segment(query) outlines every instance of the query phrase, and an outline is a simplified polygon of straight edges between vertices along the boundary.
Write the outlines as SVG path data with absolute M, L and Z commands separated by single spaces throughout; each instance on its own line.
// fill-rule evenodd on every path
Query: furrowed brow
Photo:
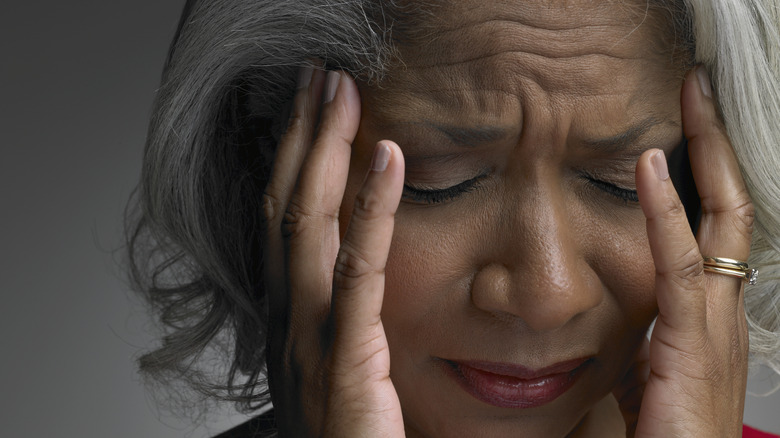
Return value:
M 500 127 L 492 126 L 463 127 L 439 125 L 426 121 L 426 125 L 435 129 L 446 136 L 454 145 L 470 148 L 475 148 L 481 146 L 503 141 L 509 137 L 509 131 Z
M 421 134 L 426 133 L 435 134 L 454 146 L 469 149 L 474 149 L 483 146 L 489 146 L 498 142 L 505 141 L 511 137 L 514 131 L 510 128 L 486 125 L 465 127 L 454 125 L 446 125 L 430 121 L 398 121 L 387 123 L 373 124 L 374 128 L 383 131 L 388 130 L 403 135 L 413 135 L 414 132 Z

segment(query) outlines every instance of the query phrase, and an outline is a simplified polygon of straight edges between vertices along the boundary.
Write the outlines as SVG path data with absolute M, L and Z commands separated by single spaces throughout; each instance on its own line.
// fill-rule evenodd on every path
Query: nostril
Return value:
M 484 267 L 477 272 L 472 285 L 471 294 L 472 301 L 477 308 L 491 312 L 502 312 L 510 303 L 509 299 L 511 294 L 509 291 L 510 285 L 509 271 L 506 267 L 496 264 L 491 264 Z

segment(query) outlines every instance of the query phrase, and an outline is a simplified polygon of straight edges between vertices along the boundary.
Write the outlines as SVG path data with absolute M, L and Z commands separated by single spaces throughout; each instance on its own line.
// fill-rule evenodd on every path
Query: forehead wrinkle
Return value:
M 502 112 L 509 105 L 524 106 L 531 94 L 546 93 L 553 99 L 560 98 L 564 99 L 596 97 L 603 98 L 637 93 L 641 88 L 634 77 L 614 75 L 613 71 L 625 71 L 627 60 L 590 55 L 577 62 L 569 60 L 540 58 L 521 52 L 513 52 L 496 55 L 463 64 L 455 64 L 420 70 L 421 74 L 411 75 L 413 79 L 407 83 L 409 93 L 421 96 L 428 96 L 446 106 L 472 104 L 480 111 L 487 111 L 498 106 Z M 451 83 L 445 87 L 431 87 L 431 83 Z M 431 70 L 430 75 L 424 70 Z
M 463 67 L 467 72 L 468 88 L 476 91 L 488 89 L 497 89 L 498 83 L 506 94 L 522 101 L 526 101 L 531 93 L 545 93 L 554 98 L 559 97 L 567 99 L 593 97 L 607 98 L 635 92 L 639 88 L 635 78 L 622 75 L 615 75 L 614 71 L 624 71 L 637 68 L 636 63 L 644 64 L 645 60 L 629 60 L 598 55 L 585 55 L 574 59 L 550 59 L 522 52 L 511 52 L 484 59 L 480 62 L 471 62 Z M 456 73 L 454 69 L 443 69 L 450 74 Z
M 477 32 L 472 39 L 463 32 L 433 39 L 422 45 L 400 48 L 401 65 L 390 73 L 384 90 L 371 89 L 379 92 L 371 111 L 403 118 L 410 114 L 427 115 L 434 111 L 449 123 L 476 125 L 480 123 L 503 125 L 510 123 L 521 124 L 528 105 L 535 106 L 532 95 L 547 95 L 546 105 L 561 99 L 570 103 L 583 98 L 596 97 L 603 105 L 603 99 L 616 97 L 621 108 L 645 101 L 647 97 L 645 81 L 652 70 L 657 69 L 658 59 L 634 50 L 624 54 L 618 51 L 580 54 L 570 57 L 564 52 L 537 50 L 535 54 L 527 51 L 535 47 L 518 47 L 520 38 L 513 38 L 518 29 L 525 29 L 515 21 L 498 19 L 483 29 L 493 33 Z M 616 20 L 616 33 L 610 33 L 608 25 L 578 26 L 589 38 L 552 43 L 535 38 L 526 38 L 534 42 L 565 47 L 581 45 L 592 38 L 596 40 L 595 48 L 608 48 L 614 46 L 614 42 L 630 34 L 630 41 L 624 40 L 621 47 L 639 43 L 649 30 L 646 25 L 631 34 L 636 27 L 628 20 Z M 593 29 L 611 38 L 593 38 Z M 481 6 L 474 11 L 491 10 L 494 3 L 488 7 Z M 542 30 L 540 34 L 550 34 L 553 39 L 556 33 Z M 627 69 L 641 74 L 625 74 Z M 630 103 L 621 97 L 631 96 Z M 512 2 L 513 7 L 518 7 L 519 2 Z M 463 13 L 460 18 L 473 16 Z M 462 46 L 467 48 L 463 51 L 457 51 Z M 449 55 L 461 56 L 460 60 Z M 609 40 L 601 44 L 600 39 Z
M 546 26 L 540 23 L 532 24 L 524 21 L 505 18 L 488 18 L 469 21 L 466 21 L 456 26 L 443 28 L 431 36 L 435 37 L 442 37 L 449 34 L 457 32 L 462 32 L 464 29 L 481 25 L 487 25 L 494 24 L 498 25 L 505 24 L 512 24 L 542 31 L 546 31 L 559 33 L 566 31 L 580 31 L 590 29 L 603 29 L 611 26 L 607 24 L 583 24 L 579 21 L 577 25 L 565 26 Z
M 649 60 L 638 58 L 626 59 L 597 54 L 582 55 L 576 58 L 548 58 L 521 51 L 512 51 L 479 56 L 466 61 L 444 62 L 426 66 L 410 66 L 392 75 L 410 95 L 425 95 L 434 96 L 448 105 L 463 104 L 463 94 L 477 94 L 486 92 L 514 101 L 522 100 L 530 86 L 541 85 L 541 89 L 551 94 L 573 93 L 582 96 L 605 96 L 621 94 L 628 90 L 637 91 L 637 84 L 613 73 L 625 69 L 623 63 L 653 64 Z M 604 87 L 604 80 L 611 77 L 608 87 Z M 456 102 L 446 98 L 447 94 L 456 97 Z M 628 68 L 639 68 L 633 64 Z
M 628 49 L 618 51 L 609 49 L 617 47 L 613 38 L 602 38 L 598 36 L 562 38 L 553 31 L 552 36 L 562 41 L 552 41 L 548 38 L 536 37 L 526 38 L 530 42 L 526 45 L 523 33 L 495 31 L 477 32 L 474 38 L 459 37 L 430 42 L 427 47 L 421 46 L 402 53 L 405 68 L 397 75 L 411 79 L 416 92 L 431 92 L 430 83 L 448 83 L 461 72 L 461 78 L 470 77 L 470 83 L 458 83 L 459 88 L 486 88 L 486 83 L 507 85 L 506 93 L 516 95 L 520 91 L 516 85 L 508 84 L 508 80 L 520 76 L 525 76 L 545 86 L 548 91 L 569 91 L 573 88 L 585 95 L 604 95 L 605 89 L 587 89 L 592 85 L 602 83 L 605 76 L 621 80 L 612 73 L 620 69 L 617 63 L 624 62 L 653 63 L 660 59 L 649 53 L 643 53 L 635 47 L 647 47 L 635 39 L 645 36 L 645 32 L 634 32 L 631 38 L 626 39 L 624 34 L 619 34 L 623 41 L 619 46 Z M 583 41 L 598 41 L 594 45 L 584 44 Z M 617 85 L 613 82 L 610 87 L 613 91 Z M 405 75 L 411 70 L 418 74 Z M 433 72 L 433 77 L 426 74 L 429 70 Z M 426 81 L 414 80 L 425 77 Z
M 450 127 L 461 125 L 468 126 L 498 126 L 504 131 L 510 129 L 506 122 L 508 114 L 511 120 L 518 122 L 521 116 L 518 96 L 503 89 L 466 89 L 462 87 L 445 88 L 441 87 L 415 88 L 408 90 L 396 90 L 392 93 L 383 93 L 379 96 L 373 95 L 374 100 L 378 97 L 377 104 L 371 105 L 373 116 L 378 116 L 379 121 L 372 117 L 369 122 L 372 127 L 379 128 L 424 125 L 423 119 L 435 126 Z M 419 120 L 410 121 L 410 114 L 419 114 Z M 437 130 L 443 135 L 445 131 Z M 431 118 L 432 113 L 435 117 Z
M 567 64 L 560 60 L 545 62 L 516 61 L 518 53 L 513 56 L 501 59 L 497 56 L 495 62 L 472 63 L 451 68 L 429 70 L 408 69 L 404 77 L 403 86 L 386 89 L 390 93 L 382 92 L 379 104 L 371 105 L 380 117 L 399 120 L 408 119 L 409 114 L 428 115 L 432 113 L 440 115 L 447 124 L 515 126 L 521 125 L 528 106 L 536 107 L 552 105 L 568 111 L 594 104 L 593 113 L 603 112 L 604 99 L 616 99 L 614 103 L 629 106 L 641 105 L 647 99 L 640 96 L 647 95 L 635 75 L 619 75 L 605 82 L 602 77 L 609 76 L 611 71 L 625 71 L 624 60 L 614 60 L 608 63 Z M 623 113 L 627 108 L 618 110 Z M 629 101 L 623 100 L 629 95 Z M 540 101 L 541 96 L 548 96 Z
M 631 43 L 631 37 L 615 42 L 615 37 L 606 29 L 588 32 L 549 31 L 539 32 L 534 28 L 517 30 L 517 23 L 505 21 L 476 24 L 472 29 L 476 38 L 470 38 L 461 32 L 451 38 L 443 38 L 432 42 L 436 50 L 427 50 L 421 46 L 422 50 L 402 51 L 406 66 L 413 68 L 427 68 L 453 65 L 479 61 L 504 54 L 521 53 L 546 59 L 575 60 L 582 57 L 597 56 L 628 60 L 641 58 L 648 54 L 638 53 Z
M 454 1 L 438 0 L 438 13 L 431 17 L 440 29 L 448 29 L 447 24 L 455 23 L 459 20 L 471 18 L 485 21 L 499 17 L 526 24 L 531 23 L 535 27 L 551 30 L 564 30 L 593 25 L 621 25 L 634 20 L 641 21 L 647 10 L 647 0 L 617 0 L 597 1 L 589 0 L 579 1 L 565 0 L 561 1 L 541 0 L 490 0 L 490 8 L 485 8 L 485 2 Z M 620 19 L 612 19 L 616 8 L 620 8 Z
M 444 53 L 441 46 L 451 46 L 459 52 L 494 52 L 520 50 L 550 57 L 571 57 L 582 53 L 583 48 L 594 53 L 600 52 L 619 57 L 632 57 L 637 48 L 623 42 L 642 41 L 638 36 L 660 18 L 657 13 L 650 14 L 646 2 L 633 1 L 599 2 L 588 1 L 582 2 L 516 1 L 501 1 L 491 0 L 488 8 L 483 2 L 461 1 L 445 2 L 428 23 L 427 43 L 415 47 L 427 55 L 419 59 L 424 62 L 433 60 L 438 54 L 442 58 L 457 59 L 458 52 Z M 509 42 L 509 47 L 489 47 L 479 43 L 488 40 Z M 426 46 L 435 47 L 435 51 L 426 50 Z M 551 48 L 560 53 L 550 53 Z M 475 35 L 479 38 L 469 38 Z
M 422 70 L 431 69 L 435 69 L 443 67 L 450 67 L 458 65 L 474 63 L 491 60 L 502 56 L 511 55 L 523 55 L 547 60 L 570 61 L 586 58 L 598 58 L 603 57 L 618 60 L 635 60 L 642 59 L 642 57 L 623 57 L 601 52 L 593 52 L 578 54 L 555 56 L 549 56 L 545 54 L 537 52 L 525 50 L 496 50 L 498 51 L 481 54 L 473 57 L 466 57 L 449 61 L 436 61 L 429 64 L 425 63 L 409 63 L 406 65 L 410 68 Z

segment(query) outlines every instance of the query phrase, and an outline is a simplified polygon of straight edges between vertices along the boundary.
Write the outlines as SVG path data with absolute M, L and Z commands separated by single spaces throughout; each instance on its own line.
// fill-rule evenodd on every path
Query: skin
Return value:
M 746 375 L 747 334 L 739 280 L 701 272 L 702 254 L 747 259 L 753 211 L 726 135 L 718 122 L 706 77 L 690 72 L 682 81 L 654 28 L 626 7 L 594 7 L 592 2 L 502 4 L 461 1 L 445 9 L 431 44 L 402 49 L 404 64 L 377 86 L 357 85 L 344 74 L 302 71 L 293 119 L 281 143 L 265 198 L 268 224 L 266 270 L 273 329 L 269 345 L 269 375 L 282 436 L 493 437 L 516 436 L 739 436 Z M 471 397 L 446 374 L 443 360 L 480 360 L 518 364 L 535 369 L 583 356 L 592 362 L 571 389 L 547 405 L 524 409 L 497 408 Z M 695 239 L 666 170 L 664 156 L 686 135 L 704 213 Z M 438 204 L 422 204 L 402 185 L 441 189 L 477 177 L 475 188 Z M 629 144 L 607 148 L 604 141 L 652 119 L 651 127 Z M 592 180 L 638 190 L 640 203 L 622 201 Z M 453 130 L 492 126 L 490 139 Z M 653 341 L 641 348 L 645 330 L 658 313 Z

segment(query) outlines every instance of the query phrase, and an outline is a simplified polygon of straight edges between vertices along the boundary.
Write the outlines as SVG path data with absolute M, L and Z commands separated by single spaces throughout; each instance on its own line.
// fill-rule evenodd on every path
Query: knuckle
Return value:
M 317 203 L 307 203 L 304 196 L 298 195 L 293 195 L 284 211 L 280 224 L 283 237 L 286 238 L 295 237 L 308 228 L 320 230 L 327 230 L 327 224 L 338 224 L 338 211 L 331 212 L 319 210 Z
M 343 130 L 339 130 L 337 136 L 338 134 L 338 141 L 345 145 L 350 145 L 354 142 L 355 138 L 355 136 L 346 134 Z M 344 122 L 340 123 L 339 123 L 338 127 L 340 127 L 346 123 Z
M 734 214 L 737 220 L 741 225 L 740 229 L 744 230 L 745 234 L 748 236 L 752 235 L 755 219 L 755 214 L 756 214 L 754 205 L 746 193 L 745 193 L 738 205 L 733 211 Z
M 300 231 L 305 226 L 307 215 L 304 211 L 299 202 L 292 200 L 284 212 L 281 223 L 281 230 L 283 237 L 288 238 L 292 236 L 297 235 Z
M 351 145 L 354 141 L 355 135 L 346 132 L 346 126 L 349 125 L 349 116 L 342 113 L 341 109 L 330 106 L 325 109 L 325 115 L 320 122 L 316 129 L 318 138 L 327 137 L 327 142 L 331 144 L 336 144 Z
M 280 216 L 284 210 L 283 201 L 277 195 L 273 193 L 273 190 L 269 188 L 263 193 L 262 201 L 264 217 L 269 224 L 279 220 Z
M 703 279 L 704 267 L 702 258 L 697 248 L 692 248 L 681 256 L 676 261 L 671 269 L 667 272 L 660 272 L 659 274 L 668 278 L 678 286 L 685 290 L 695 290 L 701 288 Z
M 723 205 L 719 208 L 711 208 L 703 210 L 706 217 L 710 218 L 721 226 L 725 226 L 728 230 L 737 232 L 746 239 L 750 239 L 754 230 L 756 211 L 754 205 L 746 191 L 746 189 L 739 193 L 729 202 Z
M 666 200 L 662 205 L 661 214 L 664 217 L 685 217 L 685 210 L 683 205 L 677 197 L 673 196 L 668 196 Z
M 289 135 L 298 133 L 302 132 L 306 129 L 307 125 L 307 120 L 303 113 L 297 109 L 291 112 L 290 116 L 287 121 L 287 125 L 285 131 L 285 135 Z
M 379 193 L 369 190 L 362 190 L 357 196 L 354 203 L 353 216 L 360 220 L 373 220 L 378 219 L 388 214 L 392 216 L 393 212 L 386 212 L 384 199 Z
M 334 269 L 334 284 L 340 289 L 350 289 L 361 283 L 370 276 L 384 273 L 372 265 L 367 255 L 349 243 L 345 242 L 342 246 L 337 257 Z

